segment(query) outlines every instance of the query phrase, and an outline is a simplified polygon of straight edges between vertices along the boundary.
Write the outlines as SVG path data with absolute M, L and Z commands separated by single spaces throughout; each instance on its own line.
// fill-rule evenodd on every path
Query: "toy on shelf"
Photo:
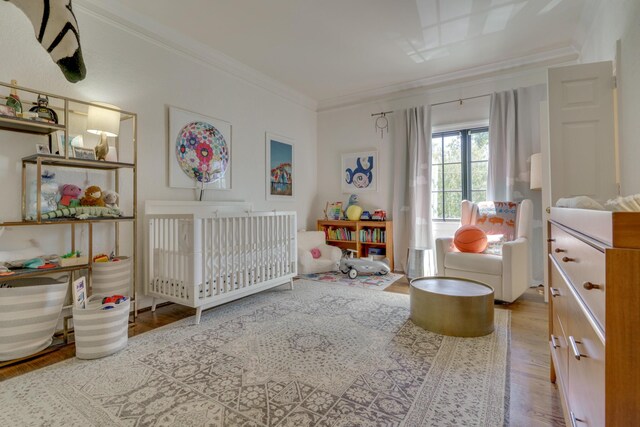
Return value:
M 66 267 L 87 264 L 88 260 L 88 256 L 82 256 L 81 252 L 79 251 L 74 251 L 64 254 L 60 256 L 60 263 L 59 263 L 61 267 Z
M 61 194 L 61 198 L 59 202 L 59 207 L 76 207 L 80 205 L 79 197 L 82 192 L 81 188 L 75 185 L 71 184 L 64 184 L 60 190 Z
M 102 189 L 98 186 L 93 185 L 85 189 L 84 196 L 80 200 L 80 206 L 91 206 L 104 207 L 105 203 L 103 199 L 103 193 Z
M 385 210 L 379 209 L 377 210 L 375 210 L 371 218 L 372 220 L 379 221 L 385 221 L 387 216 L 387 214 Z
M 336 202 L 329 205 L 328 218 L 331 220 L 340 220 L 342 215 L 342 202 Z
M 74 218 L 84 220 L 90 218 L 98 218 L 102 217 L 111 218 L 117 218 L 122 216 L 122 213 L 120 209 L 114 208 L 91 206 L 79 206 L 75 208 L 66 208 L 58 209 L 54 211 L 42 214 L 40 219 L 47 220 L 61 218 Z M 25 220 L 33 221 L 37 219 L 36 216 L 28 216 Z
M 360 217 L 361 222 L 362 221 L 371 220 L 371 213 L 368 211 L 363 211 Z
M 343 274 L 347 274 L 350 279 L 355 279 L 360 274 L 370 274 L 385 275 L 391 272 L 389 265 L 386 262 L 373 260 L 372 258 L 354 258 L 353 255 L 356 251 L 352 249 L 348 249 L 350 256 L 343 256 L 340 262 L 339 269 Z
M 356 194 L 352 194 L 347 202 L 347 206 L 344 211 L 344 217 L 352 221 L 356 221 L 359 219 L 362 212 L 362 208 L 358 204 L 358 197 Z
M 112 190 L 105 190 L 103 193 L 103 200 L 105 204 L 106 207 L 113 208 L 118 208 L 118 204 L 117 204 L 119 197 L 118 193 Z

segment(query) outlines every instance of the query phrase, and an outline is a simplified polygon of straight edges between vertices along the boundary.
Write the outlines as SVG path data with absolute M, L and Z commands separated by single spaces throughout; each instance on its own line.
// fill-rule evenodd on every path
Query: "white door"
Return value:
M 576 65 L 549 69 L 548 73 L 550 182 L 551 198 L 554 205 L 559 198 L 585 195 L 602 202 L 617 195 L 614 135 L 613 71 L 611 61 Z

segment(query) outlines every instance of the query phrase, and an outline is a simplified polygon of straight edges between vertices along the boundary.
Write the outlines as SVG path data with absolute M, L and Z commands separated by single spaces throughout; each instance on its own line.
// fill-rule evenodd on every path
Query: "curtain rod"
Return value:
M 458 103 L 462 104 L 463 101 L 469 100 L 491 96 L 491 94 L 483 94 L 485 95 L 472 96 L 474 97 L 461 98 L 454 100 L 437 103 L 431 104 L 431 107 L 436 106 L 452 103 Z

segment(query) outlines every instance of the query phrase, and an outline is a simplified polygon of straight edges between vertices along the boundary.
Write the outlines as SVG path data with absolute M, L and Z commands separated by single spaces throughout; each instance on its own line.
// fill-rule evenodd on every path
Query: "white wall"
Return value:
M 193 200 L 194 191 L 168 188 L 167 169 L 167 106 L 172 105 L 231 122 L 233 127 L 232 155 L 233 173 L 233 190 L 226 192 L 208 192 L 206 198 L 216 200 L 242 200 L 253 203 L 255 210 L 297 210 L 300 227 L 311 225 L 317 216 L 309 210 L 316 190 L 316 112 L 235 76 L 163 46 L 146 37 L 141 37 L 81 10 L 75 10 L 80 26 L 83 51 L 88 72 L 87 79 L 74 85 L 67 82 L 47 54 L 35 40 L 31 24 L 19 10 L 8 3 L 0 4 L 0 80 L 7 82 L 16 78 L 20 85 L 90 101 L 97 100 L 117 105 L 126 110 L 138 113 L 138 212 L 141 216 L 145 199 Z M 295 202 L 266 202 L 265 197 L 265 135 L 267 131 L 289 137 L 295 141 L 297 176 Z M 0 213 L 2 220 L 20 220 L 20 157 L 35 153 L 35 142 L 44 142 L 37 137 L 0 132 L 0 179 L 2 183 Z M 19 245 L 16 235 L 23 239 L 30 235 L 40 237 L 45 228 L 7 230 L 0 241 L 0 250 Z M 48 251 L 55 252 L 70 248 L 47 247 Z M 139 239 L 138 254 L 142 253 L 142 239 Z M 139 238 L 143 226 L 139 222 Z M 97 241 L 94 249 L 101 250 Z
M 616 40 L 621 39 L 621 46 L 620 69 L 616 71 L 618 76 L 619 116 L 619 138 L 621 191 L 622 195 L 640 193 L 640 169 L 637 165 L 640 155 L 640 142 L 638 138 L 640 132 L 640 66 L 640 2 L 636 0 L 609 0 L 601 3 L 600 9 L 581 52 L 581 62 L 593 62 L 607 60 L 614 61 L 616 56 Z

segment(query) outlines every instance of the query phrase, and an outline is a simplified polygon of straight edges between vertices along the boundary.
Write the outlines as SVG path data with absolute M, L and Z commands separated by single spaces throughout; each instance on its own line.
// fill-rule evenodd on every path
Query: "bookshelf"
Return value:
M 358 257 L 365 257 L 369 255 L 370 249 L 381 252 L 389 261 L 391 270 L 394 271 L 393 252 L 393 244 L 392 221 L 358 221 L 336 220 L 317 220 L 317 229 L 325 233 L 327 244 L 339 247 L 344 250 L 349 249 L 355 250 Z

